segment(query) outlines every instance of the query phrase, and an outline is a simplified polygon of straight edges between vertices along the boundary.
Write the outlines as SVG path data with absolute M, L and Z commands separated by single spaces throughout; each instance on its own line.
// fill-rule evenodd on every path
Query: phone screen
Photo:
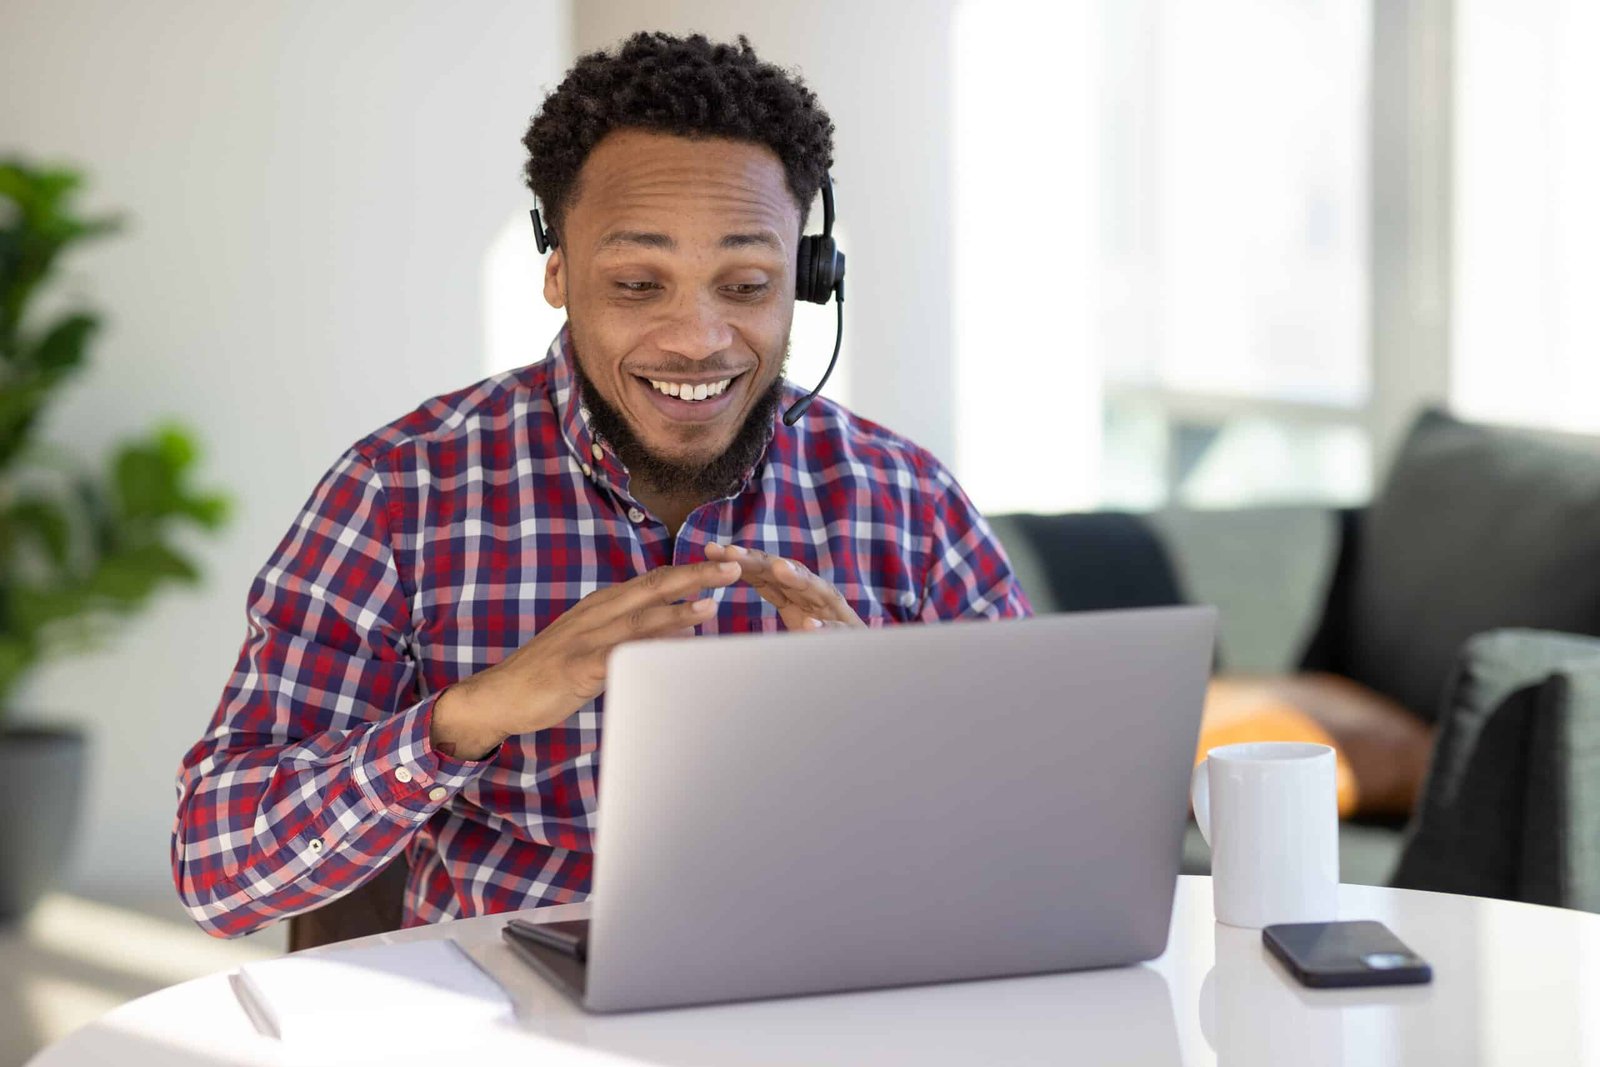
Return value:
M 1304 985 L 1323 988 L 1427 983 L 1432 979 L 1432 968 L 1380 922 L 1369 920 L 1269 925 L 1263 929 L 1263 943 Z

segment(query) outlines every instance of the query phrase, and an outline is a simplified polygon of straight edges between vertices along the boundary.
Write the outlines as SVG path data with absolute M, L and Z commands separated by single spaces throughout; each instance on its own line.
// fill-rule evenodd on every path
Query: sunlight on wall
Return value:
M 59 956 L 102 967 L 110 963 L 136 977 L 164 987 L 253 959 L 263 959 L 278 955 L 275 949 L 265 945 L 217 939 L 199 929 L 157 919 L 130 910 L 62 893 L 50 893 L 29 918 L 27 936 L 30 944 Z M 115 945 L 116 953 L 108 958 L 107 945 Z

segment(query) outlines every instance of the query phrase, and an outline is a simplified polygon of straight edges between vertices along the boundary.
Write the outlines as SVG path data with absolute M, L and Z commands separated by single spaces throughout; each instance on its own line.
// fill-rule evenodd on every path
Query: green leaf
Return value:
M 172 469 L 160 451 L 144 445 L 125 445 L 119 451 L 114 464 L 114 479 L 117 490 L 120 514 L 127 519 L 143 519 L 156 518 L 175 510 L 178 500 Z
M 161 579 L 174 579 L 191 583 L 200 580 L 200 572 L 188 558 L 161 543 L 152 543 L 141 547 L 128 554 L 130 562 Z
M 0 391 L 0 468 L 4 468 L 13 455 L 20 450 L 43 404 L 47 388 L 45 384 L 37 380 L 19 385 L 9 385 Z
M 103 559 L 85 584 L 85 593 L 102 602 L 100 606 L 114 610 L 127 610 L 138 606 L 151 595 L 164 580 L 171 579 L 193 582 L 198 580 L 199 572 L 188 560 L 160 544 L 151 544 L 111 555 Z
M 82 364 L 84 349 L 88 340 L 100 325 L 98 317 L 80 312 L 66 315 L 55 323 L 34 348 L 31 359 L 33 365 L 58 373 L 76 369 Z
M 86 582 L 85 592 L 96 601 L 96 606 L 110 610 L 127 611 L 146 599 L 156 586 L 159 576 L 137 565 L 124 556 L 119 555 L 105 558 Z
M 87 477 L 80 477 L 74 481 L 74 492 L 89 521 L 93 552 L 97 557 L 112 552 L 116 539 L 116 526 L 111 514 L 111 506 L 107 498 L 109 494 L 99 483 Z
M 58 568 L 66 566 L 70 552 L 71 536 L 70 521 L 65 511 L 53 502 L 43 498 L 30 496 L 20 500 L 10 509 L 9 519 L 29 532 L 43 544 L 52 560 Z
M 218 529 L 226 523 L 232 512 L 232 501 L 228 496 L 221 494 L 210 494 L 198 497 L 186 496 L 183 503 L 183 513 L 192 518 L 206 529 Z
M 11 614 L 14 632 L 34 638 L 56 621 L 80 614 L 87 607 L 83 588 L 77 584 L 51 588 L 16 586 L 11 593 Z
M 176 473 L 187 469 L 197 458 L 198 450 L 191 436 L 183 426 L 175 423 L 169 423 L 162 426 L 158 431 L 155 438 L 156 448 L 171 470 Z

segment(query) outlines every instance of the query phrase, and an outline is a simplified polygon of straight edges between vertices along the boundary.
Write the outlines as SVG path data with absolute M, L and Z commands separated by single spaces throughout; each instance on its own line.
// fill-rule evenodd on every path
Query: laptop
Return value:
M 1189 781 L 1215 638 L 1216 611 L 1209 607 L 1176 607 L 797 634 L 705 636 L 624 644 L 609 657 L 590 919 L 581 923 L 507 922 L 502 936 L 520 957 L 590 1012 L 608 1012 L 1116 966 L 1152 959 L 1165 949 L 1179 865 Z

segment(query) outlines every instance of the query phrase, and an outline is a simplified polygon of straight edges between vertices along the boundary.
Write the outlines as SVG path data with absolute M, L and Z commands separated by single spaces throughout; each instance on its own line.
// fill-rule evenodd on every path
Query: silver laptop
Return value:
M 1187 792 L 1217 622 L 1214 608 L 1183 607 L 905 626 L 869 631 L 700 637 L 626 644 L 609 659 L 590 919 L 585 923 L 507 924 L 504 937 L 520 956 L 591 1011 L 604 1012 L 1122 965 L 1153 958 L 1165 949 L 1187 808 Z

